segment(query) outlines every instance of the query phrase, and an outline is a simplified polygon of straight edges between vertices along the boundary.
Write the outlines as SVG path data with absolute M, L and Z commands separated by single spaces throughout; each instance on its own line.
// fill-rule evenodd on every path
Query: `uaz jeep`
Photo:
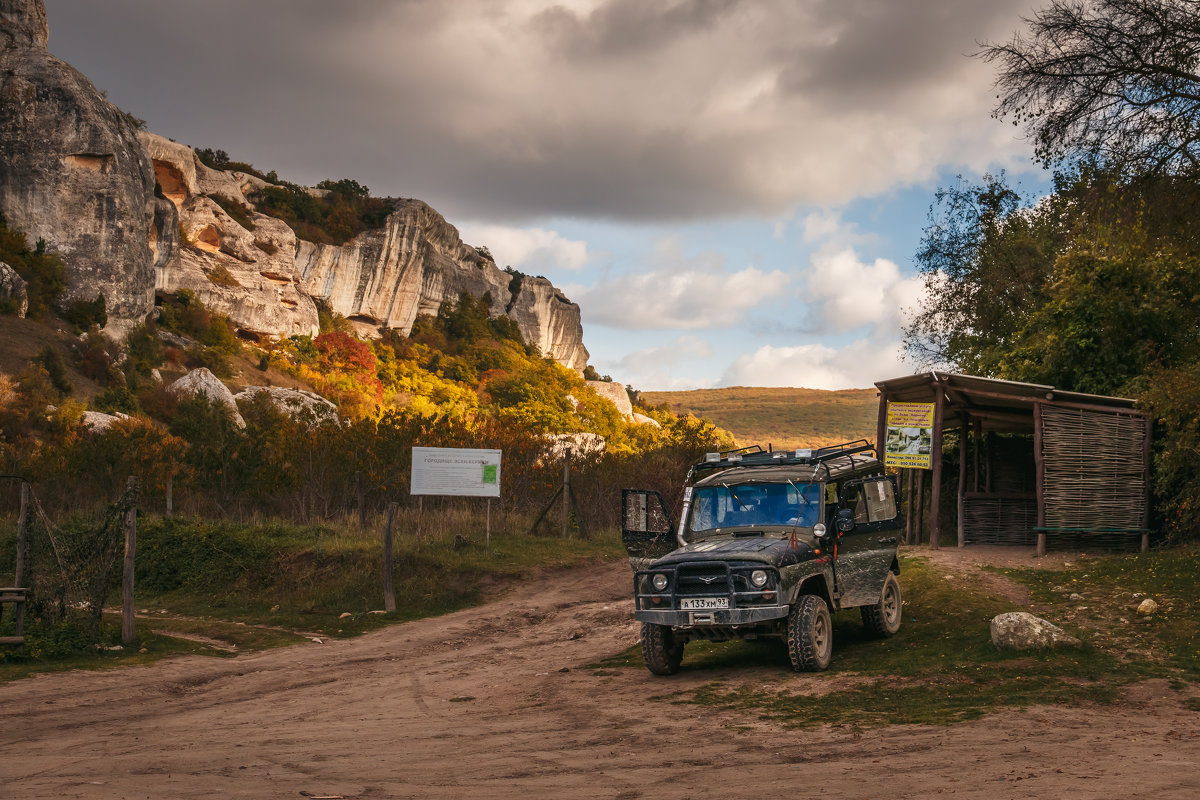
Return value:
M 691 468 L 685 485 L 681 519 L 675 529 L 659 492 L 625 489 L 622 494 L 623 538 L 634 572 L 635 616 L 641 623 L 641 644 L 645 664 L 653 674 L 668 675 L 678 671 L 687 641 L 769 638 L 783 639 L 795 671 L 825 670 L 832 656 L 831 611 L 859 607 L 865 628 L 882 638 L 895 634 L 901 623 L 897 528 L 901 527 L 894 479 L 884 474 L 873 447 L 863 440 L 821 449 L 768 452 L 756 446 L 726 453 L 713 453 Z

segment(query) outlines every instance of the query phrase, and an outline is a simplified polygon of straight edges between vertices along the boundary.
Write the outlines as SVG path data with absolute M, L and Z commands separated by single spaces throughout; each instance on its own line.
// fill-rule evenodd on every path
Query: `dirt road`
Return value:
M 1143 685 L 1129 701 L 1115 707 L 1011 711 L 942 729 L 911 726 L 856 731 L 834 728 L 793 732 L 730 712 L 649 699 L 654 695 L 723 678 L 750 683 L 779 679 L 778 667 L 720 671 L 687 669 L 666 680 L 639 669 L 596 670 L 585 667 L 634 644 L 628 566 L 620 564 L 539 580 L 480 609 L 403 625 L 356 639 L 308 644 L 228 659 L 182 657 L 145 668 L 47 675 L 0 686 L 0 798 L 37 798 L 654 798 L 750 797 L 903 798 L 951 794 L 971 798 L 1200 798 L 1200 721 L 1159 685 Z M 839 677 L 834 673 L 786 678 L 817 691 Z

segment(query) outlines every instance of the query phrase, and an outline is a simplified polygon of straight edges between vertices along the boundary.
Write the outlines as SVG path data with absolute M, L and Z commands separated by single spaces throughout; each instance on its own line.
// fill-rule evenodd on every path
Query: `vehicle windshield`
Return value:
M 689 527 L 692 532 L 703 532 L 732 527 L 780 526 L 810 528 L 818 521 L 823 484 L 773 483 L 757 484 L 737 484 L 700 487 L 694 490 Z

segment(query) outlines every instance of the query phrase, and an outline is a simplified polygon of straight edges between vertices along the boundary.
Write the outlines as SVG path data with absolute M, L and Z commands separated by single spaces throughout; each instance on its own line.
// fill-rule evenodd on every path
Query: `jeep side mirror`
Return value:
M 835 520 L 835 526 L 840 535 L 852 532 L 855 527 L 854 513 L 852 509 L 844 508 L 838 511 Z

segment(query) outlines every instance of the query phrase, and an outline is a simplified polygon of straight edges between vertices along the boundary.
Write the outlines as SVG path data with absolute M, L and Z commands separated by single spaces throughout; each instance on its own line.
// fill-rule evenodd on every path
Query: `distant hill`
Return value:
M 641 393 L 642 401 L 650 407 L 665 403 L 677 414 L 689 412 L 731 432 L 740 445 L 760 444 L 765 447 L 770 443 L 776 450 L 800 447 L 816 447 L 864 438 L 874 443 L 878 404 L 877 391 L 872 389 L 830 391 L 798 388 L 729 387 L 718 389 Z

